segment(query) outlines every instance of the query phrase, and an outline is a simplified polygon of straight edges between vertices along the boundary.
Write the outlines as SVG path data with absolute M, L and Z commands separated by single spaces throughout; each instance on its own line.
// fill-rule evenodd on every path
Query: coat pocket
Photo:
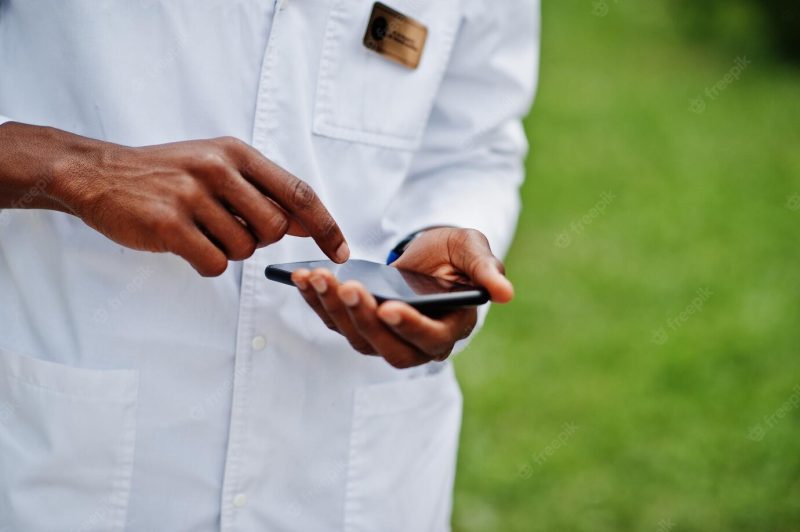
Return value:
M 139 373 L 134 370 L 95 370 L 74 368 L 21 355 L 0 349 L 0 530 L 48 532 L 120 532 L 124 530 L 131 482 L 135 436 L 135 413 Z
M 345 527 L 346 532 L 416 532 L 449 530 L 453 484 L 462 406 L 462 396 L 450 364 L 437 374 L 410 380 L 367 386 L 356 390 L 346 492 Z
M 420 63 L 416 69 L 410 69 L 392 62 L 364 47 L 363 42 L 374 0 L 334 0 L 324 38 L 318 79 L 313 129 L 316 134 L 344 140 L 397 149 L 415 150 L 419 145 L 453 45 L 461 14 L 460 0 L 442 0 L 422 2 L 418 0 L 394 0 L 385 2 L 392 8 L 419 21 L 428 28 L 428 35 Z

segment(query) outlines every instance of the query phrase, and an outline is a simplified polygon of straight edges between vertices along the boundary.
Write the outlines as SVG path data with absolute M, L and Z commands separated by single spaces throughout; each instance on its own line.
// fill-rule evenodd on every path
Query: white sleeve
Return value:
M 522 123 L 530 108 L 538 78 L 540 0 L 469 0 L 450 60 L 433 107 L 420 150 L 414 157 L 410 174 L 388 209 L 383 225 L 390 233 L 396 243 L 415 231 L 431 226 L 446 225 L 478 229 L 486 235 L 496 255 L 504 257 L 512 241 L 520 208 L 519 188 L 524 178 L 524 161 L 528 147 Z

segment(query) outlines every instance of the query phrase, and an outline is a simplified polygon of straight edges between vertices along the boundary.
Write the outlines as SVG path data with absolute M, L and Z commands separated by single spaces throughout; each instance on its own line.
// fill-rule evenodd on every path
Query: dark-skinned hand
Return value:
M 313 238 L 326 255 L 336 262 L 344 262 L 349 256 L 349 249 L 337 224 L 309 185 L 272 162 L 245 142 L 229 137 L 141 147 L 129 147 L 91 139 L 51 128 L 14 123 L 0 125 L 0 208 L 43 208 L 71 213 L 79 217 L 88 225 L 121 245 L 138 250 L 175 253 L 187 261 L 203 276 L 216 276 L 224 273 L 229 260 L 245 260 L 258 248 L 277 242 L 287 234 Z
M 426 316 L 405 303 L 390 300 L 379 305 L 375 299 L 360 283 L 353 281 L 340 284 L 330 271 L 323 269 L 310 270 L 302 269 L 293 273 L 292 279 L 305 300 L 329 328 L 343 335 L 355 350 L 363 354 L 381 356 L 395 368 L 407 368 L 448 358 L 456 342 L 469 336 L 477 323 L 477 308 L 460 308 L 435 317 Z M 513 286 L 505 276 L 503 264 L 494 256 L 484 235 L 476 230 L 452 228 L 436 228 L 426 231 L 413 240 L 401 257 L 392 266 L 402 269 L 419 272 L 452 281 L 468 283 L 486 288 L 494 302 L 507 304 L 513 297 Z

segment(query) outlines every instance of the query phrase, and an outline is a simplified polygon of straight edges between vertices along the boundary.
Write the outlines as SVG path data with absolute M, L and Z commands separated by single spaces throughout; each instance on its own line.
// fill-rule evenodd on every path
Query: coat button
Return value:
M 264 349 L 266 345 L 266 341 L 265 337 L 261 336 L 257 336 L 252 339 L 251 344 L 252 350 L 259 351 Z
M 247 496 L 241 493 L 236 495 L 233 499 L 233 503 L 234 507 L 239 508 L 243 508 L 247 503 Z

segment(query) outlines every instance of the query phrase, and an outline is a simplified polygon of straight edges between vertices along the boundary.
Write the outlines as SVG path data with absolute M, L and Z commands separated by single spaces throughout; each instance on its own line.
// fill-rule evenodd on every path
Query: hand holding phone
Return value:
M 369 290 L 361 281 L 350 279 L 342 282 L 327 268 L 295 268 L 288 276 L 307 303 L 330 329 L 343 335 L 357 352 L 369 355 L 380 355 L 395 368 L 406 368 L 448 358 L 458 340 L 469 337 L 477 322 L 476 305 L 490 297 L 496 303 L 507 303 L 513 298 L 513 287 L 503 274 L 503 265 L 492 253 L 486 238 L 479 231 L 453 228 L 435 228 L 423 232 L 410 243 L 403 254 L 392 266 L 400 272 L 416 272 L 424 277 L 408 276 L 404 273 L 385 277 L 384 267 L 367 266 L 380 281 Z M 435 293 L 419 293 L 420 286 L 432 287 L 431 281 L 424 276 L 434 277 Z M 273 270 L 273 275 L 285 278 L 286 274 Z M 398 298 L 385 298 L 392 290 Z M 456 284 L 463 285 L 454 291 L 450 291 Z
M 326 260 L 273 265 L 268 266 L 265 272 L 267 278 L 273 281 L 293 286 L 292 275 L 295 271 L 326 269 L 341 283 L 356 281 L 362 284 L 379 304 L 388 301 L 398 301 L 403 302 L 423 312 L 435 312 L 459 307 L 481 305 L 489 302 L 489 294 L 484 289 L 445 279 L 381 264 L 362 260 L 351 260 L 343 264 L 339 264 Z

